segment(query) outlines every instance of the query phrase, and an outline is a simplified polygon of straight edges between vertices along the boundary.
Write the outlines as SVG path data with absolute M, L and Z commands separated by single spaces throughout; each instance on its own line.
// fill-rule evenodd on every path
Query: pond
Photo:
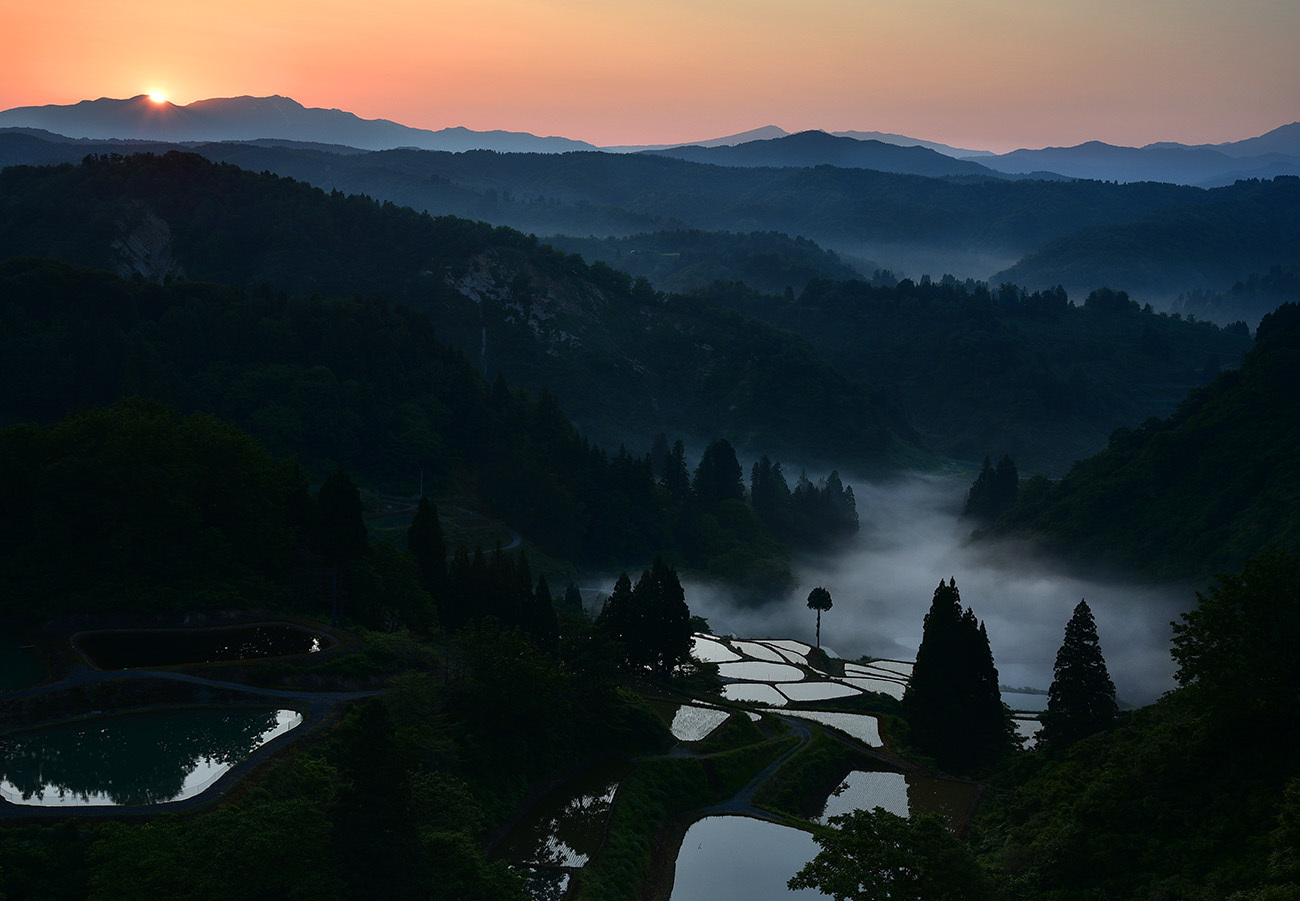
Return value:
M 677 858 L 671 901 L 780 901 L 828 897 L 814 890 L 789 891 L 785 883 L 819 851 L 809 833 L 749 817 L 733 816 L 713 816 L 696 821 L 687 831 Z
M 573 869 L 583 867 L 602 845 L 605 827 L 618 787 L 630 770 L 630 764 L 619 762 L 594 768 L 543 798 L 508 834 L 496 851 L 496 855 L 512 864 L 541 869 Z
M 204 628 L 111 630 L 83 632 L 73 636 L 73 644 L 95 667 L 106 670 L 219 662 L 315 653 L 336 643 L 329 636 L 290 624 L 265 623 L 245 626 Z
M 63 723 L 10 733 L 4 740 L 5 755 L 0 760 L 0 797 L 11 803 L 29 806 L 106 806 L 151 805 L 183 800 L 200 794 L 259 747 L 301 724 L 304 716 L 296 710 L 202 707 L 161 710 L 115 715 L 94 715 Z
M 977 790 L 974 784 L 922 775 L 907 775 L 891 772 L 853 771 L 827 799 L 822 812 L 814 821 L 825 823 L 830 817 L 859 809 L 882 808 L 901 817 L 929 813 L 939 815 L 953 830 L 964 821 L 976 801 Z

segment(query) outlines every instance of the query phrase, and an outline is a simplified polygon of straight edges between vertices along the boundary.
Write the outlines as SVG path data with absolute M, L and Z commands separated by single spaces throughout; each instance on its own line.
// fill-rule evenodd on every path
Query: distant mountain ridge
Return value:
M 1035 150 L 1021 149 L 1002 154 L 969 158 L 1006 175 L 1048 171 L 1067 177 L 1122 182 L 1155 181 L 1207 187 L 1221 187 L 1242 179 L 1255 178 L 1265 179 L 1283 175 L 1300 175 L 1300 122 L 1277 128 L 1261 136 L 1224 144 L 1192 146 L 1167 142 L 1153 143 L 1140 148 L 1118 146 L 1093 140 L 1071 147 L 1051 147 Z
M 728 146 L 711 146 L 693 145 L 646 152 L 697 162 L 726 166 L 813 167 L 824 165 L 936 177 L 967 175 L 1003 177 L 998 173 L 973 161 L 957 159 L 923 146 L 903 146 L 872 139 L 865 140 L 813 130 L 771 139 L 761 139 Z
M 1259 136 L 1222 144 L 1194 146 L 1165 142 L 1134 148 L 1091 141 L 1072 147 L 1021 149 L 1002 154 L 962 149 L 885 132 L 859 131 L 789 133 L 775 125 L 689 144 L 600 147 L 580 140 L 499 130 L 477 131 L 459 126 L 430 131 L 383 119 L 366 119 L 339 109 L 310 108 L 284 96 L 216 98 L 181 106 L 141 95 L 124 100 L 103 98 L 66 105 L 29 106 L 0 111 L 0 128 L 36 129 L 71 138 L 160 141 L 180 143 L 271 140 L 331 146 L 337 151 L 412 148 L 452 152 L 483 150 L 512 153 L 559 153 L 602 149 L 611 153 L 652 152 L 727 166 L 815 167 L 823 165 L 932 176 L 993 175 L 1040 178 L 1089 179 L 1120 182 L 1153 181 L 1208 187 L 1227 185 L 1241 179 L 1300 175 L 1300 121 Z
M 274 137 L 375 151 L 403 147 L 457 152 L 479 148 L 504 152 L 559 152 L 596 149 L 591 144 L 560 137 L 540 137 L 526 133 L 499 131 L 476 132 L 461 126 L 434 131 L 414 128 L 384 119 L 365 119 L 338 109 L 307 108 L 293 99 L 280 96 L 209 99 L 181 106 L 140 95 L 126 100 L 103 98 L 74 104 L 16 108 L 0 112 L 0 127 L 36 128 L 75 138 L 148 140 L 178 142 L 247 141 Z

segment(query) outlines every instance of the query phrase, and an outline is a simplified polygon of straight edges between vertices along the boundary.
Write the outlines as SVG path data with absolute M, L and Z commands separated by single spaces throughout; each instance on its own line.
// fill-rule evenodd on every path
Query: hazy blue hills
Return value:
M 554 152 L 593 148 L 588 143 L 568 139 L 502 131 L 475 132 L 458 126 L 435 131 L 410 127 L 384 119 L 368 120 L 338 109 L 308 108 L 285 96 L 204 99 L 181 107 L 169 102 L 155 103 L 146 94 L 123 100 L 106 98 L 74 104 L 16 108 L 0 112 L 0 127 L 38 128 L 73 137 L 181 142 L 238 141 L 272 137 L 374 150 L 406 146 L 452 151 L 475 149 Z
M 993 278 L 1035 288 L 1062 284 L 1074 292 L 1099 283 L 1119 287 L 1167 304 L 1176 294 L 1227 289 L 1235 283 L 1266 272 L 1272 267 L 1300 263 L 1300 177 L 1279 177 L 1267 182 L 1243 182 L 1210 192 L 1206 202 L 1155 211 L 1132 222 L 1092 227 L 1054 240 Z M 1251 311 L 1243 307 L 1206 310 L 1221 322 L 1225 316 L 1244 319 Z
M 656 154 L 444 152 L 407 149 L 366 152 L 275 139 L 182 145 L 215 160 L 423 210 L 481 220 L 540 235 L 621 238 L 658 232 L 781 233 L 814 241 L 863 274 L 886 268 L 901 275 L 1009 280 L 1035 288 L 1063 285 L 1075 296 L 1106 285 L 1127 290 L 1138 300 L 1164 306 L 1183 293 L 1228 290 L 1235 283 L 1297 259 L 1286 247 L 1287 217 L 1300 213 L 1293 204 L 1277 208 L 1283 227 L 1243 246 L 1240 235 L 1199 242 L 1194 256 L 1160 235 L 1216 228 L 1197 208 L 1213 205 L 1222 225 L 1251 219 L 1249 195 L 1290 197 L 1284 186 L 1201 188 L 1151 182 L 1121 184 L 1092 180 L 1003 180 L 973 176 L 931 177 L 844 167 L 747 167 L 700 164 Z M 76 162 L 89 153 L 164 152 L 175 145 L 159 142 L 81 141 L 47 138 L 32 130 L 0 130 L 0 164 Z M 1098 242 L 1115 252 L 1088 252 Z M 715 277 L 732 278 L 721 264 Z
M 1273 130 L 1261 136 L 1224 144 L 1191 146 L 1167 142 L 1156 143 L 1139 148 L 1117 146 L 1098 141 L 1090 141 L 1076 146 L 1017 150 L 1007 153 L 975 158 L 985 167 L 1006 174 L 1052 172 L 1070 178 L 1126 182 L 1155 181 L 1210 187 L 1228 185 L 1239 179 L 1270 178 L 1280 175 L 1300 175 L 1300 123 L 1293 123 Z
M 729 146 L 685 146 L 652 151 L 665 156 L 722 166 L 813 167 L 823 165 L 938 177 L 965 175 L 997 176 L 994 171 L 977 163 L 957 159 L 929 148 L 918 146 L 902 146 L 877 140 L 862 140 L 813 130 L 772 139 L 756 140 Z

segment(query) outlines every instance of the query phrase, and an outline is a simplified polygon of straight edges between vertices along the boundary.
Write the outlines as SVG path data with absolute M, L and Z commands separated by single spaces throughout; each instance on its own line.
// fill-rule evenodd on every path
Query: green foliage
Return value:
M 1300 559 L 1291 554 L 1273 551 L 1250 559 L 1238 573 L 1219 574 L 1207 594 L 1197 593 L 1197 606 L 1172 625 L 1174 633 L 1172 654 L 1179 667 L 1174 677 L 1180 685 L 1198 687 L 1201 697 L 1229 716 L 1267 717 L 1275 719 L 1280 732 L 1300 721 L 1294 710 L 1296 690 L 1293 650 L 1300 641 Z
M 944 769 L 971 773 L 996 762 L 1013 748 L 1011 716 L 1000 696 L 997 674 L 984 625 L 977 621 L 970 607 L 963 614 L 955 579 L 946 584 L 941 580 L 925 617 L 922 640 L 902 704 L 913 742 L 920 751 L 935 758 Z
M 790 889 L 813 888 L 844 901 L 969 901 L 992 896 L 980 868 L 969 848 L 949 832 L 941 817 L 930 814 L 905 819 L 880 808 L 856 810 L 830 819 L 831 827 L 813 833 L 821 851 L 788 882 Z
M 50 616 L 60 612 L 100 610 L 153 610 L 230 603 L 233 597 L 275 604 L 285 602 L 285 581 L 303 520 L 306 485 L 295 468 L 273 460 L 249 438 L 230 425 L 205 415 L 181 416 L 159 404 L 132 398 L 107 409 L 75 413 L 53 427 L 13 426 L 0 432 L 0 501 L 7 513 L 0 528 L 0 557 L 7 575 L 7 613 L 22 617 Z
M 1168 419 L 1148 419 L 1140 428 L 1115 430 L 1105 451 L 1076 463 L 1065 477 L 1050 486 L 1027 487 L 1016 506 L 999 524 L 999 530 L 1041 535 L 1053 549 L 1082 558 L 1102 560 L 1151 576 L 1209 578 L 1214 572 L 1234 570 L 1267 547 L 1300 553 L 1300 507 L 1290 501 L 1300 493 L 1300 397 L 1293 387 L 1300 382 L 1300 317 L 1295 304 L 1285 304 L 1261 322 L 1255 345 L 1239 370 L 1221 373 L 1208 387 L 1192 391 Z
M 1109 676 L 1101 651 L 1094 618 L 1085 600 L 1080 600 L 1067 624 L 1063 643 L 1058 651 L 1054 666 L 1054 678 L 1049 690 L 1047 710 L 1041 717 L 1043 726 L 1039 740 L 1055 750 L 1064 748 L 1082 738 L 1112 726 L 1117 714 L 1115 687 Z
M 1027 472 L 1063 473 L 1082 454 L 1105 445 L 1106 437 L 1117 427 L 1167 413 L 1192 389 L 1214 377 L 1206 363 L 1232 367 L 1250 347 L 1248 335 L 1128 306 L 1106 315 L 1073 304 L 1062 288 L 1030 292 L 1007 283 L 996 287 L 946 276 L 939 280 L 884 282 L 812 280 L 790 299 L 733 285 L 714 285 L 698 293 L 714 303 L 801 335 L 838 373 L 872 387 L 874 398 L 906 412 L 910 432 L 938 452 L 959 460 L 980 460 L 990 447 L 1002 448 Z
M 480 507 L 529 535 L 548 553 L 591 564 L 615 565 L 648 559 L 652 548 L 665 548 L 695 568 L 742 576 L 750 562 L 762 573 L 788 570 L 788 551 L 758 527 L 744 505 L 713 510 L 709 526 L 691 499 L 689 482 L 660 491 L 647 461 L 621 450 L 613 458 L 581 437 L 546 391 L 533 398 L 499 381 L 490 391 L 465 357 L 437 341 L 424 318 L 374 302 L 299 300 L 197 284 L 144 284 L 43 261 L 0 262 L 0 315 L 8 315 L 12 328 L 0 330 L 0 373 L 16 387 L 0 400 L 0 419 L 58 419 L 69 409 L 113 400 L 127 388 L 171 402 L 177 410 L 214 410 L 270 449 L 332 472 L 339 468 L 381 484 L 401 482 L 423 468 L 442 491 L 467 486 L 477 490 Z M 20 506 L 34 511 L 37 497 L 29 472 L 14 470 L 0 484 Z M 52 500 L 73 489 L 71 479 L 98 479 L 82 461 L 48 489 Z M 1 525 L 23 537 L 27 527 L 17 517 Z M 457 612 L 443 609 L 441 620 L 455 628 Z M 142 483 L 138 502 L 156 490 Z M 165 517 L 169 503 L 161 502 L 156 512 Z M 685 469 L 685 451 L 673 458 Z

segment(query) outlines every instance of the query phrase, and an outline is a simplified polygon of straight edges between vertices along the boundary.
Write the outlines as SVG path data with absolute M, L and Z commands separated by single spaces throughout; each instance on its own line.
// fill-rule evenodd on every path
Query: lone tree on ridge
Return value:
M 820 618 L 822 611 L 830 610 L 833 605 L 831 595 L 824 587 L 818 586 L 811 591 L 807 600 L 807 607 L 817 612 L 816 645 L 820 650 Z

